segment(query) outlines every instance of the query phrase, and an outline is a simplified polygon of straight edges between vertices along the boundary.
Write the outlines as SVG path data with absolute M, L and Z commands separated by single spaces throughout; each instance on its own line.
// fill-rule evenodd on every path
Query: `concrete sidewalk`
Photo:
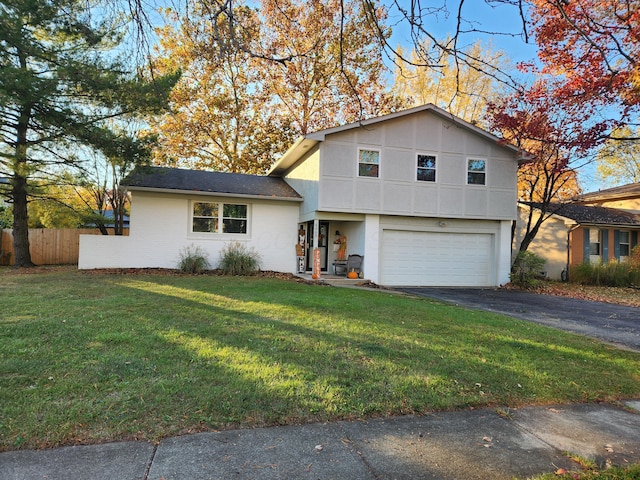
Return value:
M 525 479 L 531 476 L 564 468 L 569 470 L 579 468 L 562 452 L 567 452 L 594 460 L 599 464 L 625 465 L 640 462 L 640 400 L 626 402 L 625 409 L 605 404 L 580 404 L 549 407 L 528 407 L 499 413 L 496 409 L 472 410 L 349 422 L 341 422 L 196 434 L 167 439 L 156 446 L 145 442 L 127 442 L 36 451 L 0 452 L 0 478 L 4 480 L 65 479 L 151 479 L 155 480 L 210 479 L 323 479 L 378 480 L 382 479 L 497 480 Z

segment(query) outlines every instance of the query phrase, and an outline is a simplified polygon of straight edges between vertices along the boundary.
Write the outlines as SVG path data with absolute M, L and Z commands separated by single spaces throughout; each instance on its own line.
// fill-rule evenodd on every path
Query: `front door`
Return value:
M 320 251 L 321 271 L 327 271 L 328 259 L 328 242 L 329 222 L 325 221 L 319 221 L 318 247 Z M 312 221 L 307 223 L 306 250 L 306 263 L 308 272 L 313 270 L 313 249 L 314 227 L 314 222 Z

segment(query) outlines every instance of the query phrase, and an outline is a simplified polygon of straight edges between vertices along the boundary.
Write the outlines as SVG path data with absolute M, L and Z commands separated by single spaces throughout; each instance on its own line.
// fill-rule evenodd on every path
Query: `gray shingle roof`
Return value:
M 138 167 L 120 183 L 130 190 L 168 190 L 173 191 L 227 195 L 231 196 L 264 198 L 297 201 L 301 201 L 302 197 L 289 185 L 282 178 L 254 175 L 161 167 Z
M 635 214 L 619 209 L 573 203 L 559 204 L 561 203 L 554 203 L 550 205 L 550 211 L 557 215 L 573 220 L 580 224 L 632 226 L 640 226 L 640 215 Z M 521 202 L 539 209 L 542 205 L 538 203 Z

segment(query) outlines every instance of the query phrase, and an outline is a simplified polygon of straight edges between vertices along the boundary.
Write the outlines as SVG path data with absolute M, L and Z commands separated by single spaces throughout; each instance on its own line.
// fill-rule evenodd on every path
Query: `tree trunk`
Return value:
M 102 235 L 108 236 L 109 234 L 108 230 L 105 224 L 100 220 L 96 220 L 96 225 Z
M 27 183 L 24 177 L 14 174 L 12 190 L 13 204 L 13 232 L 14 244 L 15 268 L 26 267 L 33 267 L 34 265 L 31 259 L 28 231 L 27 194 Z
M 25 267 L 33 267 L 34 265 L 31 259 L 28 235 L 28 217 L 27 206 L 28 202 L 27 193 L 27 175 L 28 169 L 27 146 L 27 136 L 31 114 L 31 107 L 27 105 L 23 105 L 16 130 L 16 139 L 15 156 L 13 168 L 12 188 L 13 208 L 13 226 L 14 248 L 15 261 L 14 265 L 16 268 Z
M 529 214 L 529 219 L 527 224 L 527 228 L 524 236 L 519 247 L 519 251 L 522 252 L 526 251 L 535 238 L 542 224 L 546 219 L 546 217 L 549 206 L 548 204 L 542 204 L 540 211 L 540 215 L 532 225 L 533 206 L 529 206 L 530 211 Z

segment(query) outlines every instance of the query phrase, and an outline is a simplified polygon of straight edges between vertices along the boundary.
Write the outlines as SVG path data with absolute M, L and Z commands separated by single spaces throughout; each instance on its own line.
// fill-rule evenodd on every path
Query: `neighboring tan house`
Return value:
M 313 250 L 319 251 L 320 270 L 330 273 L 339 253 L 338 241 L 346 239 L 346 253 L 364 255 L 363 273 L 366 278 L 381 285 L 496 286 L 509 281 L 511 253 L 511 226 L 516 217 L 518 149 L 500 142 L 496 137 L 430 104 L 385 116 L 302 136 L 275 164 L 266 177 L 173 169 L 140 170 L 124 182 L 132 196 L 130 237 L 81 237 L 79 268 L 132 267 L 176 267 L 179 250 L 193 243 L 207 250 L 215 267 L 220 250 L 230 241 L 241 241 L 261 254 L 263 269 L 290 272 L 313 270 Z
M 606 263 L 612 261 L 626 262 L 631 251 L 638 243 L 638 234 L 640 230 L 640 184 L 632 184 L 577 196 L 573 203 L 551 205 L 551 215 L 542 225 L 537 235 L 528 250 L 546 259 L 546 273 L 549 278 L 558 280 L 568 278 L 571 267 L 587 262 L 592 263 Z M 528 205 L 521 204 L 516 232 L 515 247 L 519 246 L 523 234 L 529 209 Z M 539 211 L 533 203 L 535 215 L 539 215 Z

